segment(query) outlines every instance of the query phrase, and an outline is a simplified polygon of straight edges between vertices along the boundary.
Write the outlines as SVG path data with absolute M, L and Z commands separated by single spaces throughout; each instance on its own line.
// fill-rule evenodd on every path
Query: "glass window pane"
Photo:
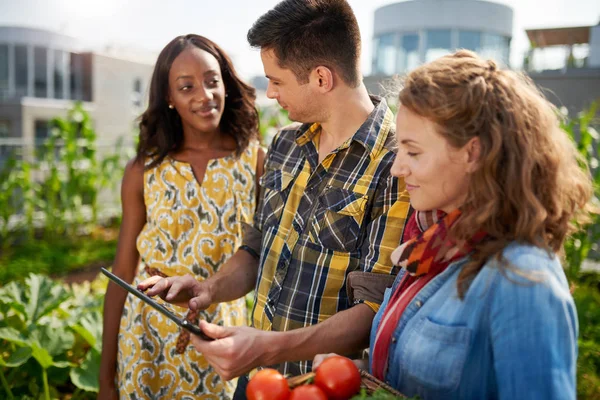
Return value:
M 132 98 L 133 105 L 137 107 L 141 107 L 142 103 L 142 82 L 140 78 L 139 78 L 134 79 Z
M 501 35 L 484 33 L 482 36 L 482 48 L 480 53 L 483 58 L 492 59 L 499 63 L 501 65 L 508 65 L 509 47 L 509 43 L 510 39 Z
M 378 56 L 377 51 L 379 42 L 379 38 L 375 37 L 373 40 L 372 47 L 373 48 L 372 55 L 372 73 L 375 74 L 377 73 L 377 60 Z
M 35 123 L 35 138 L 37 143 L 44 142 L 50 135 L 50 126 L 49 121 L 45 120 L 36 120 Z
M 428 30 L 427 33 L 426 48 L 426 52 L 425 61 L 429 62 L 447 54 L 451 53 L 451 30 Z
M 43 48 L 35 47 L 34 50 L 35 78 L 34 89 L 35 97 L 45 98 L 47 95 L 47 49 Z
M 398 53 L 398 60 L 397 64 L 398 72 L 404 72 L 409 71 L 415 68 L 419 65 L 419 35 L 416 33 L 408 33 L 403 35 L 401 39 L 401 44 Z
M 10 129 L 10 125 L 9 121 L 4 120 L 0 120 L 0 138 L 7 138 L 9 137 Z
M 1 93 L 7 90 L 9 85 L 8 78 L 9 78 L 8 73 L 8 62 L 9 64 L 8 55 L 8 45 L 0 45 L 0 98 L 2 97 Z
M 387 34 L 379 37 L 377 50 L 376 71 L 377 74 L 390 75 L 394 74 L 396 71 L 396 64 L 395 66 L 396 59 L 395 34 Z
M 476 31 L 459 31 L 459 41 L 458 48 L 466 49 L 478 52 L 480 51 L 481 43 L 481 33 Z
M 70 53 L 70 82 L 71 100 L 92 101 L 91 74 L 91 62 L 89 58 L 86 58 L 85 54 Z
M 28 76 L 28 54 L 26 46 L 20 45 L 15 46 L 15 84 L 16 92 L 18 97 L 27 96 Z
M 65 52 L 58 50 L 54 50 L 54 65 L 53 69 L 54 81 L 54 97 L 57 99 L 64 99 L 65 97 L 63 86 L 64 85 L 66 72 L 65 71 Z
M 15 146 L 7 143 L 0 143 L 0 169 L 4 168 L 4 163 L 12 156 L 19 156 L 15 154 Z M 10 121 L 4 120 L 0 120 L 0 139 L 7 138 L 10 136 Z
M 83 57 L 79 54 L 71 53 L 70 56 L 70 86 L 71 94 L 70 99 L 75 100 L 83 100 Z

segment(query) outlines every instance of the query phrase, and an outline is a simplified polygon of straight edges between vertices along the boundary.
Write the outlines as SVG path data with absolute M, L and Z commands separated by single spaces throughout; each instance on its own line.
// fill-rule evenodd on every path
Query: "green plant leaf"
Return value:
M 56 309 L 61 303 L 71 296 L 62 285 L 53 281 L 49 278 L 42 275 L 30 274 L 25 281 L 25 297 L 27 298 L 26 307 L 26 312 L 30 323 L 36 323 L 42 317 Z
M 10 327 L 0 328 L 0 339 L 2 339 L 15 344 L 21 347 L 30 347 L 30 342 L 27 338 L 14 328 Z
M 40 365 L 44 369 L 48 369 L 53 365 L 54 361 L 52 357 L 48 352 L 37 343 L 31 343 L 32 355 L 35 359 Z
M 54 361 L 52 365 L 53 367 L 60 368 L 67 368 L 76 366 L 77 365 L 67 361 Z
M 18 367 L 25 363 L 31 356 L 32 352 L 31 348 L 27 347 L 18 347 L 16 351 L 11 354 L 7 359 L 0 358 L 0 366 L 12 368 Z
M 94 350 L 90 350 L 81 365 L 77 368 L 73 368 L 70 373 L 71 380 L 75 386 L 83 390 L 94 392 L 99 392 L 99 385 L 98 381 L 100 366 L 100 353 Z
M 58 356 L 64 353 L 74 345 L 75 341 L 73 333 L 65 329 L 67 327 L 54 327 L 46 325 L 41 325 L 31 332 L 30 338 L 32 343 L 38 344 L 43 349 L 52 357 Z
M 77 333 L 92 347 L 98 351 L 101 351 L 102 327 L 102 314 L 98 311 L 94 311 L 86 314 L 79 319 L 78 323 L 71 326 L 72 329 Z
M 26 311 L 24 303 L 25 302 L 24 293 L 21 285 L 17 282 L 13 281 L 1 288 L 0 289 L 0 303 L 4 304 L 18 313 L 26 320 Z

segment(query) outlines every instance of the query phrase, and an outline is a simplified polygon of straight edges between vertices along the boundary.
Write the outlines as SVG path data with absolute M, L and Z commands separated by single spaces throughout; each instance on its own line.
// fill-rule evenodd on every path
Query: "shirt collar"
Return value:
M 377 155 L 383 146 L 387 138 L 387 134 L 393 125 L 393 114 L 389 108 L 385 99 L 378 96 L 369 96 L 375 107 L 361 126 L 350 140 L 361 144 L 372 156 Z M 299 146 L 303 146 L 311 141 L 320 128 L 320 123 L 314 123 L 312 124 L 303 124 L 296 134 L 296 142 Z

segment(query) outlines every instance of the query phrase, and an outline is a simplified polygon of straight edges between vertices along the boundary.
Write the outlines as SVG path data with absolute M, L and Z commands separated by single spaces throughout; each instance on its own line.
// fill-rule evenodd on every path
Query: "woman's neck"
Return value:
M 183 135 L 183 141 L 182 148 L 196 150 L 219 149 L 226 147 L 227 137 L 218 129 L 211 132 L 202 132 L 195 130 L 184 128 Z

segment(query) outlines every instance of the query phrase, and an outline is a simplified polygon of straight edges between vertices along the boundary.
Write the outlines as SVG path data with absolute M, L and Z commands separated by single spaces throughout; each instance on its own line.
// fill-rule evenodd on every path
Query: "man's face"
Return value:
M 279 105 L 283 108 L 288 111 L 288 115 L 291 120 L 304 123 L 319 122 L 318 102 L 317 97 L 318 93 L 313 93 L 310 83 L 299 84 L 295 74 L 289 69 L 281 68 L 278 63 L 278 60 L 272 49 L 263 49 L 261 52 L 261 57 L 266 77 L 269 81 L 267 89 L 267 97 L 278 101 Z

